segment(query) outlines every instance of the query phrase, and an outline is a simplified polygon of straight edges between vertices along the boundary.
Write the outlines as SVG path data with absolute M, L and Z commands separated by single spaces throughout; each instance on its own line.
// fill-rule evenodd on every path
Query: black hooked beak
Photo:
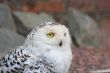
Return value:
M 61 48 L 62 44 L 62 41 L 60 41 L 59 45 Z

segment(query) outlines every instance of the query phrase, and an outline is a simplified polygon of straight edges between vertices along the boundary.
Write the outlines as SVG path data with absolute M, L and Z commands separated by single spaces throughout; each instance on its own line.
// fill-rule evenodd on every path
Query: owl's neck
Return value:
M 64 45 L 60 47 L 61 46 L 58 46 L 54 45 L 56 46 L 45 44 L 46 43 L 37 42 L 37 45 L 33 47 L 37 47 L 36 48 L 38 47 L 38 50 L 44 51 L 48 52 L 46 51 L 52 51 L 50 50 L 57 51 L 61 51 L 62 52 L 70 49 L 71 48 L 70 45 Z

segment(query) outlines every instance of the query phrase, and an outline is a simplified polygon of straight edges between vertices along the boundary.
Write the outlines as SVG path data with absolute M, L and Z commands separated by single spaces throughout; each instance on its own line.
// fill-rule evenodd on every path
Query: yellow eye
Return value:
M 47 36 L 50 38 L 54 37 L 54 33 L 53 32 L 49 32 L 48 34 L 47 32 Z

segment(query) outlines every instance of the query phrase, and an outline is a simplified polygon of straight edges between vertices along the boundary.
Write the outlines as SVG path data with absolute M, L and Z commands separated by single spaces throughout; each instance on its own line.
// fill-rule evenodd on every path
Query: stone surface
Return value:
M 92 46 L 96 47 L 100 46 L 101 38 L 101 34 L 99 30 L 98 24 L 90 17 L 87 15 L 86 15 L 75 9 L 70 9 L 68 13 L 68 18 L 70 31 L 72 35 L 73 36 L 74 36 L 77 42 L 80 46 Z
M 0 4 L 0 27 L 4 27 L 14 31 L 16 31 L 16 29 L 12 16 L 12 14 L 8 6 L 3 4 Z
M 29 33 L 30 29 L 34 28 L 35 26 L 40 24 L 41 23 L 47 21 L 54 21 L 54 19 L 49 15 L 45 13 L 35 14 L 35 13 L 21 12 L 13 12 L 13 14 L 17 28 L 18 32 L 24 35 L 28 35 L 26 34 Z
M 4 28 L 0 28 L 0 60 L 9 50 L 14 49 L 19 46 L 24 42 L 24 37 L 21 36 L 12 31 L 11 31 L 8 29 Z
M 24 25 L 25 26 L 30 29 L 34 28 L 35 26 L 45 21 L 54 21 L 54 19 L 49 15 L 45 13 L 36 14 L 34 13 L 20 12 L 14 12 L 14 15 L 18 17 L 20 19 L 18 20 L 22 20 L 21 21 Z

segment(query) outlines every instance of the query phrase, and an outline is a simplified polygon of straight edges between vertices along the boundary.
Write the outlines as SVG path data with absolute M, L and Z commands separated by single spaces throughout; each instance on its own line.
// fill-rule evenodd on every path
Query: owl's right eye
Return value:
M 52 32 L 48 32 L 50 33 L 47 33 L 48 38 L 50 38 L 54 37 L 55 34 Z

